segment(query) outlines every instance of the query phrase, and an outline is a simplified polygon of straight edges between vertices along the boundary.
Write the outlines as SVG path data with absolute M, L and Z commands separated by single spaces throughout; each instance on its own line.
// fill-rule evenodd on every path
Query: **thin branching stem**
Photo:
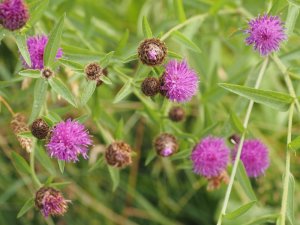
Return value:
M 14 112 L 6 100 L 1 96 L 0 97 L 0 102 L 2 102 L 6 107 L 13 117 L 15 114 Z
M 30 155 L 30 163 L 31 175 L 33 179 L 33 180 L 39 188 L 42 186 L 42 185 L 37 176 L 35 172 L 35 153 L 36 145 L 36 141 L 33 141 L 32 148 Z
M 222 223 L 222 218 L 226 211 L 228 204 L 233 185 L 238 165 L 241 155 L 242 149 L 246 134 L 247 130 L 248 124 L 252 110 L 254 103 L 255 102 L 251 100 L 248 106 L 248 107 L 244 121 L 243 125 L 244 129 L 239 143 L 237 152 L 229 182 L 226 192 L 225 197 L 220 215 L 219 216 L 218 223 L 216 224 L 221 225 Z M 268 61 L 268 56 L 264 61 L 261 68 L 257 79 L 255 85 L 255 90 L 259 87 L 264 74 L 267 67 Z

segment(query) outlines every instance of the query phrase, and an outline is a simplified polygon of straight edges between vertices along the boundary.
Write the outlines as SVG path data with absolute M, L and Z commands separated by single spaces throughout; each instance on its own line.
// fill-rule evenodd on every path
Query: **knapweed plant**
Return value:
M 110 0 L 1 0 L 0 5 L 0 173 L 0 224 L 107 224 L 132 225 L 143 224 L 182 225 L 252 225 L 257 224 L 300 225 L 300 191 L 299 187 L 300 171 L 298 151 L 300 147 L 299 126 L 300 104 L 300 25 L 298 19 L 300 4 L 298 0 L 139 0 Z

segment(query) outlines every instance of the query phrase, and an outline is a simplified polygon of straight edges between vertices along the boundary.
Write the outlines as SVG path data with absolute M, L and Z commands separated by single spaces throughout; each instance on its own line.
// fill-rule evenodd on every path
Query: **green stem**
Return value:
M 229 182 L 226 192 L 225 197 L 222 208 L 221 213 L 220 213 L 217 225 L 221 225 L 222 223 L 222 218 L 226 211 L 229 200 L 233 185 L 238 165 L 241 155 L 242 149 L 246 134 L 247 130 L 248 124 L 252 110 L 254 103 L 255 102 L 251 100 L 248 106 L 248 107 L 244 121 L 243 125 L 244 129 L 239 143 L 237 152 Z M 261 68 L 257 79 L 255 84 L 255 88 L 256 90 L 259 86 L 266 69 L 268 62 L 268 56 L 264 61 Z
M 286 84 L 290 95 L 295 98 L 295 102 L 297 110 L 300 112 L 300 106 L 299 101 L 296 96 L 296 92 L 295 91 L 291 80 L 287 69 L 286 66 L 285 66 L 277 55 L 273 55 L 272 58 L 274 62 L 277 66 L 281 72 L 283 74 L 284 78 Z
M 42 186 L 42 185 L 37 176 L 35 172 L 35 165 L 34 167 L 35 161 L 35 155 L 34 157 L 36 146 L 36 140 L 33 141 L 32 149 L 30 155 L 30 163 L 31 175 L 34 181 L 39 188 Z
M 292 103 L 290 107 L 289 114 L 288 124 L 287 143 L 287 144 L 286 163 L 284 181 L 283 190 L 282 202 L 280 215 L 280 223 L 281 225 L 285 225 L 285 220 L 287 208 L 288 191 L 289 187 L 290 168 L 290 151 L 288 145 L 291 141 L 292 124 L 294 108 L 294 103 Z

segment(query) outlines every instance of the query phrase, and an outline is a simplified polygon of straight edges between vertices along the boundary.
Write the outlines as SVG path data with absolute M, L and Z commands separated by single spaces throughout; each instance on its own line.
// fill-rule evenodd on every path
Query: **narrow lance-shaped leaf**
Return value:
M 76 62 L 65 59 L 59 59 L 59 62 L 64 65 L 74 70 L 83 70 L 84 68 L 84 66 Z
M 238 164 L 237 173 L 236 172 L 236 177 L 243 189 L 245 193 L 249 198 L 251 200 L 256 201 L 257 199 L 255 195 L 254 191 L 252 187 L 248 176 L 247 175 L 245 168 L 241 160 L 240 160 Z
M 27 70 L 23 70 L 19 72 L 19 75 L 26 77 L 35 78 L 40 78 L 41 76 L 41 71 L 39 70 L 35 70 L 29 69 Z
M 56 176 L 56 171 L 52 162 L 48 155 L 45 151 L 43 147 L 39 146 L 36 147 L 35 155 L 38 160 L 41 164 L 51 175 Z
M 174 31 L 173 33 L 172 31 L 172 36 L 179 42 L 191 50 L 196 52 L 201 53 L 201 51 L 199 47 L 191 40 L 183 34 L 182 33 L 178 31 Z
M 62 81 L 55 77 L 52 78 L 48 80 L 51 87 L 56 93 L 60 95 L 67 101 L 72 105 L 75 107 L 77 107 L 76 104 L 74 97 L 71 92 Z
M 30 124 L 39 116 L 41 109 L 45 101 L 47 92 L 48 83 L 46 80 L 42 79 L 38 79 L 36 82 L 34 90 L 34 99 L 33 103 L 32 112 L 29 121 Z
M 20 53 L 27 64 L 27 65 L 31 66 L 31 61 L 27 46 L 27 44 L 26 35 L 16 34 L 15 33 L 16 43 L 17 45 Z
M 295 214 L 294 216 L 295 210 L 295 206 L 294 202 L 295 194 L 295 181 L 293 176 L 290 172 L 289 175 L 289 183 L 288 190 L 287 207 L 287 212 L 286 210 L 287 217 L 291 225 L 294 225 L 295 223 Z
M 231 111 L 230 114 L 230 119 L 232 124 L 236 131 L 239 131 L 237 132 L 241 133 L 245 130 L 244 129 L 243 125 L 238 117 L 235 113 L 236 112 Z
M 153 37 L 153 35 L 148 21 L 146 16 L 143 17 L 142 25 L 144 37 L 149 38 Z
M 186 18 L 183 5 L 183 1 L 181 0 L 174 0 L 174 5 L 178 19 L 180 22 L 184 22 L 186 19 Z
M 63 175 L 64 172 L 65 164 L 65 161 L 61 160 L 58 160 L 58 163 L 60 171 Z
M 287 18 L 285 23 L 286 31 L 288 35 L 292 34 L 298 17 L 299 13 L 299 6 L 296 5 L 292 3 L 289 3 L 288 13 Z
M 29 4 L 30 12 L 30 17 L 28 23 L 29 25 L 33 26 L 40 18 L 43 14 L 45 10 L 46 10 L 48 6 L 49 0 L 41 0 L 37 2 L 35 0 L 33 3 Z
M 44 64 L 45 66 L 49 66 L 53 64 L 56 57 L 58 51 L 61 38 L 63 29 L 65 14 L 64 14 L 56 25 L 51 32 L 49 39 L 44 51 Z
M 113 55 L 114 55 L 114 51 L 112 51 L 108 53 L 100 60 L 99 64 L 100 62 L 100 66 L 103 68 L 106 68 L 109 64 Z
M 128 80 L 120 90 L 115 97 L 114 101 L 113 102 L 113 103 L 117 103 L 124 99 L 127 96 L 132 92 L 131 87 L 131 80 Z
M 29 199 L 28 199 L 20 210 L 17 215 L 17 218 L 20 218 L 21 217 L 32 208 L 34 207 L 34 198 L 32 197 Z
M 237 209 L 232 212 L 228 213 L 223 216 L 227 219 L 228 219 L 232 220 L 244 214 L 253 207 L 256 203 L 256 201 L 252 201 L 248 203 L 247 203 L 244 205 L 243 205 Z
M 118 55 L 122 53 L 128 41 L 129 35 L 129 31 L 127 28 L 120 40 L 116 49 L 116 54 L 118 54 Z
M 243 225 L 253 225 L 264 224 L 268 222 L 270 223 L 274 223 L 275 221 L 279 216 L 279 214 L 267 214 L 269 215 L 264 215 L 257 218 L 255 218 L 249 222 Z
M 300 136 L 297 137 L 288 144 L 288 148 L 295 151 L 299 149 L 300 147 Z
M 286 111 L 294 100 L 294 98 L 284 93 L 277 92 L 252 88 L 234 84 L 221 83 L 219 86 L 229 91 L 234 93 L 258 103 L 260 103 L 268 106 L 274 109 L 276 109 L 280 111 Z
M 24 158 L 15 152 L 12 152 L 12 157 L 13 163 L 18 171 L 23 173 L 30 174 L 31 174 L 31 171 L 29 165 Z
M 120 170 L 116 168 L 109 166 L 108 167 L 109 173 L 111 177 L 113 185 L 113 186 L 112 190 L 115 191 L 119 184 L 120 180 Z
M 82 95 L 81 96 L 81 105 L 85 105 L 91 97 L 93 94 L 96 88 L 96 83 L 97 85 L 96 81 L 94 81 L 88 80 L 85 84 Z

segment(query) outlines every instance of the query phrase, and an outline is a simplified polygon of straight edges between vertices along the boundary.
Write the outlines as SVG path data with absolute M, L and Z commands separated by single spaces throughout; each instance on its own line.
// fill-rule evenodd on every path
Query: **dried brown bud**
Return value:
M 49 132 L 49 127 L 48 125 L 43 119 L 39 118 L 40 119 L 36 119 L 32 124 L 31 127 L 31 131 L 34 136 L 39 139 L 43 139 L 46 138 Z
M 166 90 L 163 90 L 162 88 L 164 85 L 164 81 L 165 83 L 164 79 L 164 75 L 162 75 L 159 79 L 160 88 L 159 91 L 162 96 L 166 96 Z
M 179 106 L 175 106 L 171 108 L 168 115 L 169 115 L 170 120 L 175 121 L 173 122 L 178 122 L 183 120 L 185 117 L 185 112 L 183 108 Z
M 167 48 L 164 42 L 163 43 L 160 39 L 154 38 L 150 38 L 152 39 L 146 39 L 142 42 L 141 43 L 138 48 L 138 56 L 142 63 L 150 66 L 154 66 L 162 64 L 167 54 Z
M 208 180 L 207 190 L 209 191 L 213 191 L 214 190 L 219 189 L 222 183 L 227 184 L 229 183 L 229 178 L 228 174 L 225 169 L 224 171 L 221 172 L 220 175 L 219 175 L 215 177 L 207 178 Z
M 88 64 L 85 68 L 85 73 L 88 79 L 91 80 L 96 80 L 100 77 L 102 73 L 102 69 L 98 63 L 92 63 Z
M 151 77 L 144 79 L 143 83 L 142 81 L 141 89 L 143 93 L 147 96 L 152 96 L 156 95 L 159 91 L 160 87 L 160 84 L 158 79 L 154 77 Z
M 131 164 L 132 163 L 131 154 L 132 150 L 130 146 L 126 143 L 122 141 L 117 141 L 108 146 L 107 150 L 106 148 L 105 156 L 106 160 L 109 165 L 120 168 L 123 168 Z
M 64 199 L 64 198 L 61 192 L 53 188 L 49 187 L 42 187 L 36 192 L 35 201 L 35 206 L 39 209 L 40 209 L 44 217 L 52 216 L 56 216 L 63 215 L 67 210 L 69 201 Z
M 234 143 L 234 145 L 239 143 L 240 141 L 240 136 L 236 134 L 234 134 L 227 139 L 230 141 L 233 145 Z
M 178 144 L 177 140 L 172 134 L 166 133 L 161 133 L 154 141 L 154 146 L 156 151 L 158 155 L 165 157 L 171 156 L 172 155 L 178 151 Z
M 54 76 L 54 72 L 49 68 L 45 68 L 40 72 L 42 73 L 42 77 L 46 78 L 44 79 L 48 79 L 53 76 Z
M 24 114 L 18 113 L 16 114 L 15 114 L 11 122 L 11 127 L 19 142 L 22 148 L 26 150 L 28 153 L 31 152 L 32 143 L 32 139 L 19 136 L 17 135 L 20 133 L 26 132 L 30 131 L 30 130 L 25 121 L 26 121 Z

